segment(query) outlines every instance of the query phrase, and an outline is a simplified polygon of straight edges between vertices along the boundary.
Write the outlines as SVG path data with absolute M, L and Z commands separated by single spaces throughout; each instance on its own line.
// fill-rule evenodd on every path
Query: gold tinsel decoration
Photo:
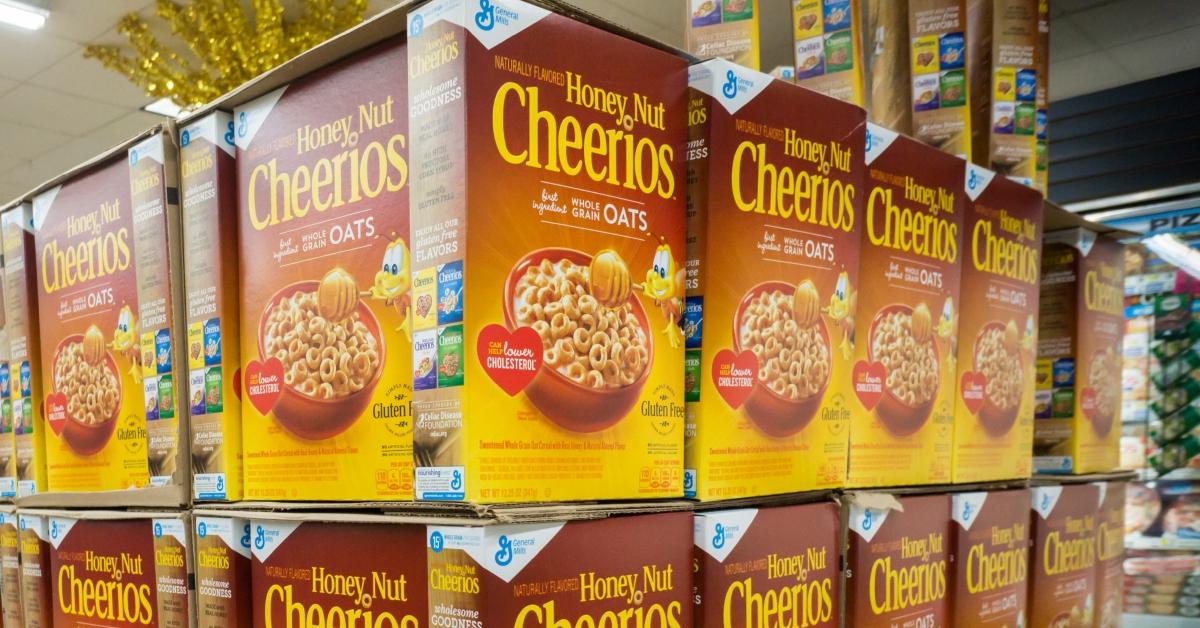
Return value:
M 137 14 L 128 14 L 119 21 L 117 27 L 132 47 L 132 56 L 121 47 L 90 45 L 85 48 L 84 57 L 97 59 L 106 67 L 122 74 L 154 98 L 167 97 L 182 108 L 196 107 L 211 100 L 363 20 L 368 0 L 298 0 L 299 14 L 295 19 L 286 19 L 280 0 L 249 0 L 250 10 L 244 8 L 242 0 L 196 0 L 183 4 L 169 0 L 157 0 L 155 14 L 169 25 L 173 35 L 185 43 L 191 54 L 179 54 L 152 35 L 149 25 Z

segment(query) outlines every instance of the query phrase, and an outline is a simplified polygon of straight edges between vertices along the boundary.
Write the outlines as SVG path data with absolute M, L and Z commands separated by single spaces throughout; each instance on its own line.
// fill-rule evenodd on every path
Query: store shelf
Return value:
M 1197 619 L 1174 616 L 1131 614 L 1123 614 L 1122 621 L 1123 628 L 1195 628 L 1197 625 Z

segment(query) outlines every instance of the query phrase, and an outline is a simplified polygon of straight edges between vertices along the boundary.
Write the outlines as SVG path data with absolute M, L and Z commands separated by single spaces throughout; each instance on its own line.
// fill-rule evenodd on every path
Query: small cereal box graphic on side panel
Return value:
M 1009 626 L 1026 626 L 1026 607 L 1031 535 L 1028 505 L 1030 498 L 1029 490 L 959 493 L 951 495 L 953 569 L 952 592 L 954 615 L 949 625 L 966 628 L 989 628 L 994 625 Z
M 405 42 L 394 38 L 239 107 L 234 114 L 240 221 L 242 410 L 245 498 L 288 500 L 403 500 L 412 498 L 411 323 L 408 200 L 409 177 Z
M 694 550 L 695 627 L 700 628 L 722 628 L 726 626 L 767 626 L 775 623 L 816 628 L 831 628 L 839 625 L 841 587 L 839 507 L 834 502 L 802 505 L 713 511 L 696 514 L 694 524 Z M 795 534 L 796 526 L 803 526 L 805 534 Z
M 964 198 L 962 187 L 965 162 L 906 137 L 868 123 L 866 150 L 867 179 L 857 307 L 855 318 L 855 360 L 851 374 L 853 395 L 850 432 L 850 460 L 847 484 L 851 486 L 878 486 L 943 483 L 950 481 L 954 410 L 957 387 L 955 362 L 958 320 Z
M 850 382 L 854 355 L 854 321 L 865 188 L 862 151 L 866 114 L 859 108 L 719 59 L 690 67 L 689 114 L 689 232 L 684 333 L 691 356 L 698 356 L 687 406 L 688 438 L 686 457 L 687 496 L 713 500 L 837 487 L 844 484 L 851 410 L 858 404 Z M 799 117 L 790 114 L 797 107 L 813 114 Z
M 201 628 L 223 628 L 229 626 L 252 626 L 251 575 L 251 523 L 248 519 L 204 516 L 195 518 L 195 538 L 197 597 L 197 625 Z
M 1042 215 L 1042 197 L 1037 191 L 975 165 L 967 164 L 964 192 L 967 196 L 962 273 L 962 291 L 955 384 L 955 420 L 953 458 L 953 482 L 964 483 L 1026 477 L 1030 475 L 1034 417 Z
M 253 626 L 260 628 L 286 625 L 299 609 L 310 626 L 337 626 L 344 617 L 370 618 L 371 626 L 422 626 L 433 611 L 427 604 L 427 575 L 438 579 L 428 582 L 435 588 L 462 591 L 458 595 L 466 596 L 478 582 L 479 574 L 466 571 L 464 566 L 455 566 L 435 573 L 426 571 L 426 553 L 422 551 L 425 526 L 409 524 L 310 521 L 302 522 L 255 519 L 251 523 L 252 566 L 251 571 Z M 346 582 L 358 583 L 355 589 L 337 584 Z
M 412 222 L 414 317 L 413 368 L 417 499 L 498 502 L 669 497 L 683 495 L 684 391 L 685 136 L 686 64 L 681 58 L 517 0 L 434 0 L 410 12 L 409 123 L 412 134 Z
M 26 628 L 52 628 L 53 603 L 51 593 L 52 588 L 51 584 L 52 574 L 50 565 L 51 549 L 49 542 L 47 518 L 43 516 L 22 514 L 18 514 L 18 526 L 19 530 L 21 574 L 20 580 L 22 613 Z
M 953 626 L 950 591 L 950 495 L 935 495 L 898 498 L 888 494 L 872 493 L 852 495 L 847 510 L 848 539 L 845 619 L 848 626 L 900 626 L 914 618 L 923 626 Z
M 1030 557 L 1030 586 L 1028 626 L 1051 626 L 1086 627 L 1094 625 L 1097 566 L 1096 531 L 1099 500 L 1099 489 L 1094 483 L 1035 487 L 1031 489 L 1031 498 L 1034 544 Z
M 37 272 L 31 205 L 23 204 L 0 213 L 0 236 L 3 242 L 4 269 L 3 273 L 4 307 L 10 351 L 10 409 L 18 496 L 23 497 L 47 490 L 45 451 L 45 423 L 40 407 L 42 396 L 40 361 L 40 341 L 37 299 L 39 281 Z
M 236 171 L 233 121 L 231 115 L 218 111 L 187 126 L 180 133 L 181 191 L 184 229 L 187 330 L 186 365 L 188 380 L 186 408 L 190 408 L 192 429 L 191 454 L 195 500 L 239 500 L 242 496 L 242 438 L 241 409 L 237 387 L 240 370 L 240 321 Z
M 45 395 L 47 467 L 49 491 L 96 491 L 148 486 L 150 480 L 147 440 L 147 410 L 158 406 L 143 401 L 146 386 L 139 335 L 139 269 L 135 262 L 136 239 L 128 168 L 125 158 L 111 160 L 36 197 L 33 204 L 35 243 L 39 256 L 38 299 L 41 335 L 41 366 Z M 78 272 L 85 260 L 90 272 Z

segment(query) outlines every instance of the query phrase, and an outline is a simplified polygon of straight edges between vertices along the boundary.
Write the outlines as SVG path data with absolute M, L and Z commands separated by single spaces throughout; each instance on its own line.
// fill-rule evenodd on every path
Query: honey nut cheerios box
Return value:
M 20 544 L 18 514 L 12 505 L 0 509 L 0 604 L 4 626 L 25 626 L 22 613 L 22 593 L 20 583 Z
M 9 376 L 11 421 L 18 497 L 23 497 L 47 490 L 45 434 L 40 367 L 40 343 L 37 289 L 36 252 L 33 235 L 32 207 L 28 202 L 0 213 L 0 238 L 2 242 L 4 262 L 3 272 L 4 306 L 7 333 L 10 349 L 10 365 Z
M 1119 465 L 1122 342 L 1124 334 L 1124 244 L 1085 229 L 1072 229 L 1046 234 L 1042 254 L 1039 310 L 1037 402 L 1032 465 L 1037 473 L 1079 474 L 1111 471 Z
M 243 517 L 218 517 L 198 514 L 195 518 L 194 529 L 197 623 L 200 628 L 223 628 L 227 626 L 251 626 L 252 619 L 251 588 L 251 522 Z
M 1121 625 L 1125 593 L 1125 511 L 1127 482 L 1097 482 L 1096 486 L 1099 492 L 1099 507 L 1096 532 L 1096 567 L 1095 624 L 1097 628 L 1117 628 Z
M 682 495 L 684 420 L 682 315 L 684 296 L 686 62 L 681 58 L 517 0 L 435 0 L 409 13 L 410 127 L 413 131 L 413 370 L 417 499 L 495 502 L 669 497 Z
M 865 112 L 860 108 L 719 59 L 690 67 L 688 170 L 688 246 L 684 318 L 687 431 L 684 495 L 705 500 L 747 497 L 837 487 L 845 481 L 850 414 L 857 402 L 851 388 L 860 242 L 865 199 L 863 158 Z M 798 108 L 811 115 L 791 115 Z
M 21 606 L 25 628 L 51 628 L 53 609 L 50 563 L 50 548 L 46 517 L 22 512 L 18 514 L 19 535 Z
M 1073 484 L 1069 485 L 1037 486 L 1031 489 L 1032 522 L 1034 543 L 1030 556 L 1030 592 L 1028 604 L 1028 626 L 1065 626 L 1071 628 L 1085 628 L 1094 625 L 1097 569 L 1097 548 L 1096 543 L 1099 490 L 1095 484 Z
M 854 396 L 851 413 L 848 487 L 947 483 L 950 479 L 955 395 L 957 390 L 955 365 L 965 198 L 962 188 L 965 162 L 907 137 L 868 123 L 866 154 L 867 176 L 854 338 L 855 360 L 851 374 Z
M 996 625 L 1007 626 L 1026 626 L 1031 533 L 1028 508 L 1030 495 L 1027 489 L 1000 491 L 955 493 L 951 495 L 951 543 L 955 558 L 952 564 L 953 627 L 978 628 Z
M 700 628 L 721 628 L 729 626 L 797 626 L 831 628 L 839 625 L 842 587 L 840 556 L 841 524 L 838 504 L 820 503 L 697 512 L 694 523 L 694 551 L 695 627 Z M 803 526 L 804 534 L 794 533 Z
M 404 39 L 395 37 L 236 108 L 233 131 L 237 148 L 241 292 L 242 434 L 245 498 L 279 500 L 406 500 L 412 498 L 411 376 L 408 220 L 409 150 Z
M 186 346 L 188 378 L 186 409 L 192 422 L 190 453 L 192 465 L 194 500 L 237 500 L 242 497 L 241 403 L 237 386 L 240 369 L 240 306 L 237 226 L 238 222 L 234 130 L 231 114 L 215 112 L 185 126 L 180 130 L 180 188 L 182 203 L 185 280 Z
M 1041 195 L 1035 190 L 984 168 L 968 164 L 963 190 L 967 198 L 965 219 L 961 301 L 955 385 L 955 417 L 952 473 L 955 484 L 1027 477 L 1031 474 L 1042 221 L 1043 205 Z

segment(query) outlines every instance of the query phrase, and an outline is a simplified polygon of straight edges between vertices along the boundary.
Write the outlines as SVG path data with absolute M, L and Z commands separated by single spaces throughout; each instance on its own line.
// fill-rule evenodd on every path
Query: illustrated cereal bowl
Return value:
M 992 436 L 1001 436 L 1010 430 L 1017 417 L 1023 392 L 1024 372 L 1020 355 L 1019 340 L 1006 339 L 1006 324 L 996 321 L 990 321 L 977 332 L 973 351 L 975 372 L 985 375 L 985 388 L 983 398 L 977 417 L 984 430 Z M 1015 343 L 1017 351 L 1010 350 Z
M 84 334 L 73 334 L 63 338 L 56 347 L 53 368 L 53 389 L 66 397 L 66 420 L 61 433 L 64 442 L 77 454 L 86 456 L 99 452 L 106 446 L 114 432 L 120 410 L 123 390 L 117 364 L 109 351 L 103 351 L 99 364 L 91 364 L 84 359 Z
M 258 331 L 258 351 L 263 361 L 274 355 L 283 363 L 283 385 L 272 412 L 279 424 L 298 437 L 311 440 L 328 439 L 348 429 L 365 410 L 380 379 L 386 355 L 379 321 L 363 300 L 356 297 L 348 318 L 332 323 L 320 315 L 317 303 L 318 280 L 307 280 L 289 284 L 273 295 L 261 315 Z
M 875 409 L 877 416 L 892 433 L 902 436 L 918 431 L 930 416 L 940 384 L 939 357 L 932 326 L 928 332 L 929 340 L 919 345 L 912 336 L 913 307 L 903 304 L 893 304 L 880 309 L 873 319 L 870 327 L 868 353 L 870 361 L 882 363 L 887 371 L 883 394 Z
M 626 301 L 616 307 L 603 307 L 590 293 L 589 272 L 592 256 L 577 250 L 562 248 L 543 248 L 527 254 L 509 271 L 504 288 L 505 323 L 510 331 L 520 327 L 531 327 L 542 340 L 543 362 L 539 372 L 523 390 L 528 399 L 551 421 L 562 428 L 577 432 L 594 432 L 613 426 L 635 406 L 646 382 L 654 357 L 653 339 L 646 313 L 634 290 Z
M 743 296 L 737 307 L 733 323 L 734 346 L 737 353 L 747 350 L 753 351 L 760 362 L 753 389 L 742 406 L 746 414 L 759 429 L 770 436 L 785 437 L 798 433 L 810 423 L 819 409 L 830 379 L 832 350 L 824 318 L 817 313 L 816 323 L 804 328 L 797 324 L 797 314 L 793 303 L 796 286 L 780 281 L 770 281 L 756 285 Z
M 1117 408 L 1117 395 L 1120 383 L 1120 366 L 1115 352 L 1108 350 L 1100 350 L 1094 354 L 1089 364 L 1088 385 L 1092 392 L 1090 419 L 1096 434 L 1102 437 L 1107 435 L 1112 429 Z

